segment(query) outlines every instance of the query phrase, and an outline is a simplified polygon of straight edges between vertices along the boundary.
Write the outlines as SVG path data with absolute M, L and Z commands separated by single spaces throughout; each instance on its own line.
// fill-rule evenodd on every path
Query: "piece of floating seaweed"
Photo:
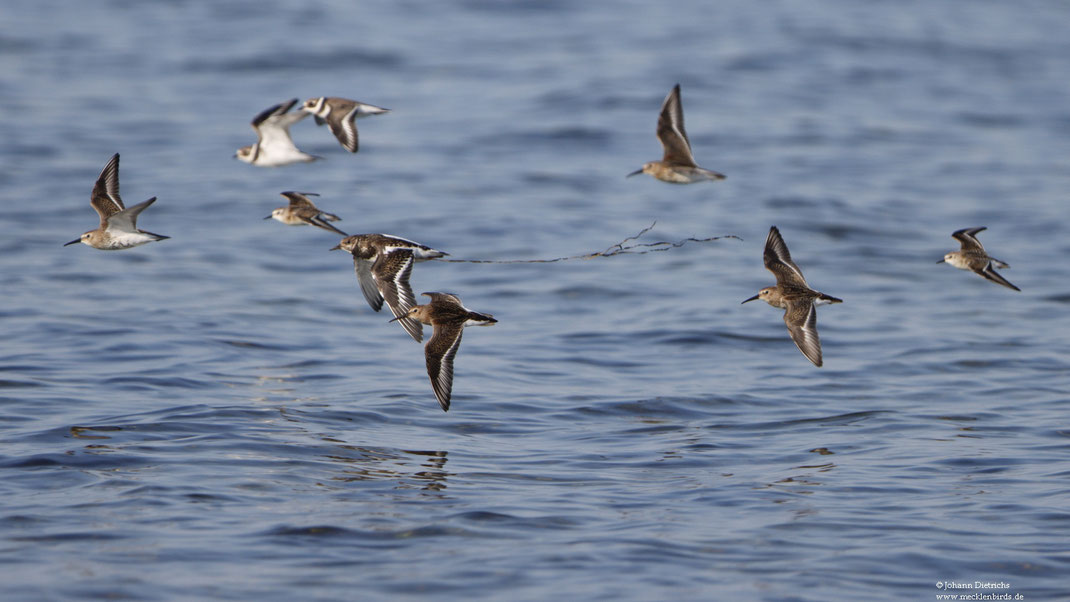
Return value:
M 527 263 L 550 263 L 574 260 L 583 260 L 625 254 L 644 254 L 654 252 L 659 252 L 681 247 L 689 243 L 703 243 L 726 239 L 734 239 L 742 241 L 743 239 L 734 235 L 727 235 L 704 238 L 697 238 L 691 237 L 674 242 L 667 241 L 627 244 L 632 241 L 636 241 L 656 226 L 656 219 L 651 225 L 643 229 L 633 236 L 628 237 L 604 250 L 585 254 L 547 259 L 521 259 L 505 260 L 459 259 L 437 258 L 433 261 L 460 263 L 483 263 L 504 264 Z

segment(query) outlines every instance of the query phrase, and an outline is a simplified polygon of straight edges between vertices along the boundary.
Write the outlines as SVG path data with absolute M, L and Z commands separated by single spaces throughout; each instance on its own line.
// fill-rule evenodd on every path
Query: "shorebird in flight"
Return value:
M 642 168 L 631 173 L 627 177 L 645 173 L 659 180 L 671 183 L 685 184 L 708 180 L 712 181 L 724 179 L 725 175 L 698 166 L 694 159 L 690 143 L 685 130 L 679 84 L 676 85 L 663 102 L 657 125 L 657 136 L 663 147 L 663 159 L 645 163 Z
M 743 301 L 743 303 L 760 299 L 775 307 L 785 309 L 784 320 L 792 339 L 800 350 L 814 365 L 819 367 L 823 364 L 820 340 L 817 331 L 816 306 L 825 304 L 842 303 L 841 299 L 835 298 L 810 288 L 797 265 L 792 261 L 788 248 L 777 228 L 773 226 L 769 231 L 764 250 L 764 263 L 766 268 L 773 273 L 777 281 L 776 286 L 762 288 L 758 294 Z
M 411 319 L 433 326 L 433 335 L 425 346 L 425 354 L 426 366 L 433 390 L 443 410 L 449 411 L 452 389 L 454 359 L 459 348 L 464 328 L 471 325 L 487 326 L 498 322 L 491 315 L 474 312 L 464 307 L 459 298 L 452 294 L 436 292 L 422 293 L 431 298 L 430 303 L 411 307 L 404 318 Z
M 119 193 L 119 154 L 115 153 L 111 158 L 96 180 L 91 196 L 91 205 L 100 217 L 99 228 L 83 233 L 80 238 L 68 242 L 64 246 L 75 244 L 79 242 L 100 250 L 118 250 L 130 248 L 151 242 L 171 238 L 138 229 L 136 223 L 138 215 L 156 201 L 156 196 L 126 209 Z
M 993 282 L 1017 291 L 1021 290 L 995 271 L 994 266 L 1004 269 L 1009 268 L 1008 264 L 992 257 L 988 256 L 983 246 L 976 237 L 979 232 L 984 231 L 987 227 L 975 227 L 955 231 L 951 236 L 959 241 L 961 246 L 960 250 L 947 253 L 938 263 L 947 263 L 959 269 L 970 270 Z

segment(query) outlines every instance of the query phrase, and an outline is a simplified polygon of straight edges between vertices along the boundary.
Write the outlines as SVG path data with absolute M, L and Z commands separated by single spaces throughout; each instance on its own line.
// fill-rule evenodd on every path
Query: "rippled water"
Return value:
M 940 593 L 1009 593 L 1030 600 L 1066 598 L 1070 568 L 1069 286 L 1067 192 L 1070 187 L 1070 7 L 1050 2 L 588 2 L 109 2 L 21 2 L 0 8 L 0 104 L 6 117 L 0 144 L 0 293 L 0 570 L 4 599 L 394 599 L 427 595 L 458 599 L 932 599 Z M 362 300 L 348 256 L 326 251 L 338 241 L 326 232 L 263 221 L 284 190 L 313 190 L 348 232 L 393 232 L 465 258 L 548 258 L 601 250 L 658 220 L 649 241 L 732 234 L 742 237 L 655 253 L 551 264 L 419 264 L 411 278 L 417 291 L 449 290 L 500 323 L 468 332 L 457 359 L 453 409 L 444 415 L 429 389 L 421 349 Z M 268 171 L 234 161 L 234 150 L 255 140 L 248 120 L 271 103 L 326 94 L 348 96 L 393 110 L 360 122 L 361 152 L 350 156 L 309 119 L 293 127 L 298 145 L 326 160 Z M 812 286 L 846 301 L 819 311 L 826 367 L 815 369 L 793 346 L 776 309 L 740 302 L 773 280 L 762 266 L 762 241 L 776 223 Z M 87 202 L 93 180 L 113 152 L 122 153 L 122 192 L 128 203 L 159 196 L 138 225 L 174 238 L 118 254 L 60 245 L 97 224 Z M 623 176 L 661 153 L 653 134 L 660 101 L 678 81 L 698 163 L 729 175 L 724 182 L 683 187 Z M 934 262 L 956 246 L 952 230 L 988 225 L 981 238 L 1021 294 Z M 1003 582 L 1005 588 L 961 589 L 976 582 Z

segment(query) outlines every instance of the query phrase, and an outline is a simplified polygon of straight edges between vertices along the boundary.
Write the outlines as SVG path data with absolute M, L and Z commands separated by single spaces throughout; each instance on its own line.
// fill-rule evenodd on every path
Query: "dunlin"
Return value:
M 330 250 L 342 249 L 352 254 L 356 273 L 363 295 L 373 310 L 380 311 L 384 300 L 404 329 L 418 342 L 422 341 L 422 327 L 417 320 L 405 317 L 415 304 L 415 297 L 408 282 L 414 262 L 442 257 L 448 254 L 415 242 L 383 234 L 361 234 L 347 237 Z
M 138 229 L 136 225 L 137 216 L 157 199 L 154 197 L 126 209 L 119 195 L 119 154 L 115 153 L 97 178 L 91 196 L 91 205 L 100 216 L 100 224 L 97 229 L 86 232 L 78 239 L 68 242 L 64 246 L 75 244 L 79 242 L 100 250 L 118 250 L 130 248 L 154 241 L 171 238 Z
M 816 326 L 816 306 L 833 303 L 841 303 L 842 300 L 811 289 L 806 282 L 800 269 L 792 260 L 787 247 L 777 228 L 773 225 L 767 238 L 764 251 L 764 266 L 775 275 L 777 282 L 776 286 L 762 288 L 757 295 L 747 299 L 742 303 L 760 299 L 775 307 L 785 309 L 784 319 L 791 337 L 803 354 L 816 366 L 822 366 L 822 355 L 820 342 Z
M 723 174 L 699 167 L 695 162 L 687 135 L 685 131 L 679 84 L 677 84 L 663 102 L 657 125 L 657 136 L 663 147 L 663 160 L 648 162 L 640 169 L 628 174 L 628 177 L 644 173 L 662 181 L 678 184 L 685 184 L 708 180 L 720 180 L 726 178 Z
M 988 256 L 983 246 L 976 237 L 979 232 L 984 231 L 987 227 L 975 227 L 955 231 L 951 236 L 961 243 L 961 250 L 948 253 L 938 263 L 947 263 L 959 269 L 970 270 L 989 280 L 1017 291 L 1021 290 L 996 272 L 993 266 L 1005 269 L 1010 267 L 1008 264 L 992 257 Z
M 310 162 L 320 158 L 300 151 L 293 142 L 288 128 L 295 123 L 307 117 L 308 113 L 302 111 L 288 112 L 299 100 L 295 98 L 286 102 L 275 105 L 263 111 L 254 118 L 251 124 L 259 137 L 256 144 L 240 148 L 236 153 L 235 157 L 244 162 L 261 167 L 276 167 L 303 162 Z
M 460 344 L 464 328 L 473 325 L 486 326 L 498 322 L 491 315 L 473 312 L 465 307 L 457 296 L 447 293 L 431 292 L 422 294 L 431 298 L 431 303 L 411 307 L 405 315 L 405 319 L 411 319 L 433 326 L 433 335 L 425 346 L 426 367 L 435 394 L 443 410 L 449 411 L 452 388 L 454 359 Z
M 311 225 L 346 236 L 348 235 L 327 222 L 331 221 L 338 221 L 342 219 L 334 214 L 323 212 L 314 205 L 308 196 L 320 196 L 315 193 L 305 193 L 290 191 L 285 191 L 280 194 L 289 200 L 289 206 L 274 209 L 271 214 L 263 219 L 274 219 L 288 225 Z
M 354 154 L 358 151 L 358 132 L 355 123 L 355 119 L 388 112 L 390 110 L 372 105 L 338 97 L 320 97 L 307 100 L 303 106 L 303 110 L 314 115 L 319 126 L 326 122 L 331 132 L 338 140 L 342 147 Z

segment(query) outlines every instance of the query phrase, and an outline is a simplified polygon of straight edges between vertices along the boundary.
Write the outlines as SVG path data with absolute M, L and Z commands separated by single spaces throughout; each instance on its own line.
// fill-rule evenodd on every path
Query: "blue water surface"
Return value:
M 1020 594 L 1026 600 L 1070 599 L 1070 263 L 1070 35 L 1070 4 L 1038 1 L 594 2 L 393 1 L 65 2 L 42 0 L 0 6 L 0 197 L 0 577 L 4 600 L 391 600 L 412 598 L 523 600 L 931 600 L 944 593 Z M 654 253 L 532 264 L 420 263 L 411 275 L 415 291 L 451 291 L 499 324 L 467 331 L 456 362 L 453 408 L 443 414 L 427 380 L 422 349 L 362 298 L 349 259 L 330 232 L 264 221 L 286 190 L 311 191 L 348 232 L 385 232 L 419 241 L 463 259 L 548 259 L 603 250 L 657 222 L 639 242 L 739 235 Z M 361 151 L 351 156 L 309 118 L 292 127 L 296 144 L 324 160 L 269 170 L 234 161 L 233 151 L 256 140 L 248 121 L 272 103 L 324 95 L 350 97 L 392 110 L 359 122 Z M 813 367 L 789 340 L 779 309 L 740 302 L 774 281 L 762 263 L 762 242 L 775 223 L 812 286 L 845 301 L 818 311 L 826 365 Z M 172 239 L 116 253 L 62 245 L 98 223 L 87 202 L 95 176 L 115 152 L 121 153 L 121 192 L 129 204 L 157 196 L 138 224 Z M 728 174 L 724 182 L 676 186 L 626 174 L 661 156 L 654 130 L 661 101 L 681 83 L 687 128 L 699 165 Z M 1020 294 L 935 261 L 957 247 L 952 230 L 987 225 L 980 237 Z

